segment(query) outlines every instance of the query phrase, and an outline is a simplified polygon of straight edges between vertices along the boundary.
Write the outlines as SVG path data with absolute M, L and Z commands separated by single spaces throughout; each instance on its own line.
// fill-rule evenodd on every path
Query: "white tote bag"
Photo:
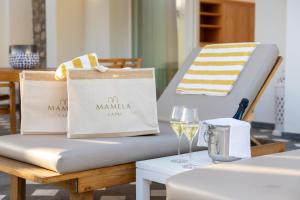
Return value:
M 111 69 L 102 73 L 95 70 L 69 70 L 67 75 L 68 95 L 68 138 L 112 137 L 133 136 L 151 134 L 155 134 L 159 132 L 157 114 L 156 93 L 154 69 Z
M 67 124 L 67 90 L 66 81 L 58 81 L 54 79 L 55 72 L 37 71 L 25 71 L 20 74 L 21 104 L 21 134 L 66 134 Z

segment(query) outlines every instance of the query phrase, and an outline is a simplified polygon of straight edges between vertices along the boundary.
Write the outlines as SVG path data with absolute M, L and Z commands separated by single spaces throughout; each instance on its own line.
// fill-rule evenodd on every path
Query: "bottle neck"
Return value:
M 242 120 L 243 115 L 245 111 L 248 106 L 249 100 L 247 98 L 243 98 L 240 103 L 238 109 L 236 113 L 233 117 L 235 119 Z
M 240 105 L 236 113 L 233 118 L 236 119 L 241 120 L 245 111 L 245 108 L 241 105 Z

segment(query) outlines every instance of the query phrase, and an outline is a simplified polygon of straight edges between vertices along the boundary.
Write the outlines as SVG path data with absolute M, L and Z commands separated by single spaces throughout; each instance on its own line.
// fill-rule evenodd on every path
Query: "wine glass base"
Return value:
M 179 164 L 183 163 L 187 163 L 188 161 L 188 160 L 181 158 L 176 158 L 170 161 L 174 163 L 179 163 Z
M 184 167 L 182 168 L 189 169 L 195 169 L 196 167 L 196 165 L 192 164 L 187 164 L 182 166 Z

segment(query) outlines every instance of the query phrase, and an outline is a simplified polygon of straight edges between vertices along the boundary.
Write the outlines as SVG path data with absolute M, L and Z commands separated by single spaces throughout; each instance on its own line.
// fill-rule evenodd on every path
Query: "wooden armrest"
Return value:
M 10 84 L 8 83 L 0 83 L 0 87 L 10 87 Z
M 10 96 L 8 95 L 4 95 L 0 94 L 0 101 L 6 100 L 10 99 Z M 1 108 L 1 104 L 0 106 Z

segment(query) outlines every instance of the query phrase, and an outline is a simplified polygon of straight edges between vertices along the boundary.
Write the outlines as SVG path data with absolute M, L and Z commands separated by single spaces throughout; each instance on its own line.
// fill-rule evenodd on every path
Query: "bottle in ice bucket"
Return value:
M 243 116 L 244 113 L 247 107 L 248 107 L 249 101 L 247 98 L 243 98 L 240 103 L 237 111 L 233 117 L 233 118 L 238 120 L 242 120 Z

